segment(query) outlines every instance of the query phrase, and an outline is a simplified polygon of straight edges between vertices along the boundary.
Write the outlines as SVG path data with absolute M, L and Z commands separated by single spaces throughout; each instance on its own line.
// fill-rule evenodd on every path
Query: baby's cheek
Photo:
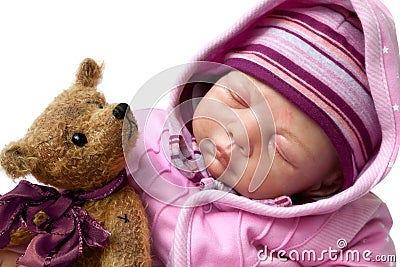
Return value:
M 303 190 L 308 186 L 306 179 L 307 175 L 304 175 L 301 170 L 297 169 L 290 165 L 282 159 L 275 157 L 273 164 L 269 173 L 263 186 L 264 194 L 269 198 L 274 197 L 278 197 L 284 195 L 288 196 L 299 193 Z
M 276 119 L 277 121 L 281 121 L 282 122 L 286 125 L 294 125 L 292 124 L 297 122 L 294 120 L 294 116 L 296 112 L 296 110 L 289 108 L 284 108 L 286 109 L 281 109 L 279 110 L 279 114 L 274 114 L 275 117 L 279 116 L 279 120 L 277 117 Z

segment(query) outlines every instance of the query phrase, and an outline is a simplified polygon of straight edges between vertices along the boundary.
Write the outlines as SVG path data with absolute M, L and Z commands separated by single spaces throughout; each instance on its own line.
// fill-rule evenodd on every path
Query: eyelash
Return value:
M 229 100 L 231 100 L 240 105 L 240 108 L 247 108 L 249 107 L 245 100 L 242 98 L 236 93 L 229 89 L 225 88 L 226 94 L 228 96 Z
M 282 154 L 277 151 L 275 153 L 275 157 L 279 158 L 283 165 L 284 164 L 286 166 L 292 166 L 292 164 L 285 159 L 282 155 Z
M 285 164 L 290 166 L 294 168 L 295 166 L 291 163 L 292 162 L 288 160 L 287 157 L 285 157 L 277 148 L 275 151 L 275 156 L 278 156 Z

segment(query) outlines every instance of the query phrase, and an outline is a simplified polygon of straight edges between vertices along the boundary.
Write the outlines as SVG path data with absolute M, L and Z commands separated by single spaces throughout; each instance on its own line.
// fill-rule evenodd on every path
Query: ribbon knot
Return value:
M 59 218 L 70 208 L 73 201 L 72 199 L 67 197 L 63 195 L 61 195 L 57 200 L 44 210 L 43 210 L 51 219 L 56 220 Z
M 18 229 L 27 227 L 34 236 L 27 248 L 25 254 L 18 259 L 18 263 L 23 265 L 36 267 L 39 266 L 65 266 L 75 261 L 82 253 L 84 244 L 91 247 L 103 248 L 108 244 L 108 240 L 110 233 L 101 226 L 96 220 L 89 216 L 87 212 L 82 206 L 85 201 L 92 200 L 98 200 L 106 197 L 118 190 L 125 184 L 126 178 L 126 172 L 124 169 L 116 178 L 102 188 L 87 193 L 83 192 L 70 191 L 64 190 L 60 192 L 53 188 L 48 186 L 36 185 L 24 180 L 19 183 L 12 191 L 0 197 L 0 249 L 6 247 L 10 240 L 12 232 Z M 46 214 L 45 220 L 37 225 L 34 222 L 35 215 L 41 211 Z

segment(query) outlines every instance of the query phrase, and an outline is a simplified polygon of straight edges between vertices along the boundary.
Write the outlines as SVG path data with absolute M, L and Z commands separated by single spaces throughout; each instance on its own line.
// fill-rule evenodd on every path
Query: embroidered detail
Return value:
M 264 204 L 272 206 L 281 207 L 287 207 L 292 205 L 292 202 L 290 197 L 286 196 L 281 196 L 273 199 L 269 199 L 253 200 L 255 201 Z
M 389 48 L 386 46 L 383 47 L 383 52 L 384 54 L 388 54 L 389 52 Z
M 218 180 L 215 180 L 214 178 L 208 177 L 210 178 L 203 178 L 200 182 L 200 189 L 203 190 L 213 190 L 211 189 L 218 190 L 228 192 L 229 192 L 233 191 L 231 187 L 230 187 Z
M 124 224 L 125 223 L 131 222 L 130 221 L 127 216 L 127 214 L 124 214 L 124 217 L 120 216 L 117 216 L 118 219 L 124 220 Z
M 191 143 L 191 148 L 187 145 L 182 135 L 171 135 L 169 143 L 170 146 L 171 158 L 173 164 L 183 175 L 187 177 L 195 183 L 197 183 L 203 178 L 211 176 L 207 170 L 202 156 L 197 144 L 194 138 L 192 138 Z

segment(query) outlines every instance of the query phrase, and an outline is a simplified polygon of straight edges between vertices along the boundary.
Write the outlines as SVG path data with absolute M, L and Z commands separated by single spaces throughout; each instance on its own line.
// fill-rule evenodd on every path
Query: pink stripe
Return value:
M 332 47 L 330 48 L 332 49 L 330 50 L 335 49 L 336 53 L 344 53 L 344 51 L 348 51 L 348 49 L 339 42 L 327 35 L 323 32 L 319 31 L 300 20 L 296 19 L 286 16 L 278 15 L 274 15 L 275 18 L 279 18 L 283 20 L 278 23 L 282 23 L 282 21 L 287 21 L 292 23 L 292 27 L 297 28 L 302 34 L 307 33 L 309 37 L 310 35 L 310 40 L 318 40 L 318 42 L 323 43 L 325 47 L 326 46 Z M 345 55 L 349 57 L 355 62 L 356 62 L 359 67 L 363 66 L 363 62 L 361 62 L 351 53 L 349 53 Z M 268 20 L 272 20 L 273 18 L 272 17 Z M 302 27 L 299 26 L 302 25 Z
M 316 33 L 322 32 L 321 37 L 325 38 L 324 35 L 328 36 L 334 40 L 336 40 L 336 43 L 340 43 L 344 47 L 343 51 L 353 56 L 361 63 L 362 67 L 365 60 L 364 58 L 364 54 L 357 50 L 347 41 L 346 37 L 340 34 L 340 25 L 336 26 L 338 27 L 331 28 L 317 20 L 314 19 L 304 14 L 293 11 L 276 11 L 275 13 L 284 17 L 289 17 L 293 21 L 299 20 L 307 25 L 310 30 L 315 30 L 315 34 Z M 329 38 L 328 41 L 332 41 Z
M 325 78 L 319 80 L 326 81 L 327 77 L 323 75 L 328 74 L 329 81 L 334 82 L 340 87 L 343 82 L 342 78 L 330 69 L 325 67 L 320 61 L 316 60 L 311 56 L 300 48 L 294 45 L 289 41 L 279 35 L 273 35 L 277 38 L 260 38 L 255 40 L 258 42 L 254 42 L 254 44 L 258 44 L 266 46 L 271 48 L 280 53 L 284 55 L 288 55 L 294 51 L 302 55 L 307 62 L 311 62 L 312 68 L 309 64 L 305 64 L 301 67 L 306 70 L 312 74 L 316 77 L 320 76 Z M 351 94 L 351 99 L 356 99 L 358 103 L 357 104 L 357 108 L 371 109 L 372 102 L 364 102 L 369 99 L 364 99 L 360 97 L 360 94 L 351 90 L 346 90 L 347 94 Z M 344 90 L 337 90 L 336 93 L 340 95 L 344 101 L 349 98 L 348 95 L 343 95 Z M 369 117 L 365 117 L 362 121 L 368 122 L 368 126 L 373 123 Z M 332 86 L 332 84 L 324 84 L 328 86 Z M 350 106 L 354 106 L 349 103 L 347 102 Z M 257 41 L 264 41 L 264 43 L 260 42 Z M 314 68 L 315 65 L 318 68 Z
M 347 69 L 353 73 L 364 86 L 367 89 L 365 70 L 362 65 L 353 55 L 344 53 L 342 50 L 343 49 L 347 49 L 335 41 L 336 44 L 337 45 L 333 45 L 325 39 L 326 38 L 334 42 L 334 40 L 320 31 L 319 34 L 315 34 L 316 30 L 310 30 L 309 27 L 305 28 L 294 22 L 286 20 L 284 16 L 280 19 L 276 18 L 269 18 L 265 20 L 262 26 L 269 27 L 279 25 L 280 27 L 284 26 L 300 35 L 305 37 L 312 42 L 314 46 L 316 46 L 323 51 L 329 54 L 335 53 L 335 58 L 337 55 L 340 59 L 340 62 L 345 65 L 350 65 Z M 260 40 L 270 41 L 265 38 L 258 36 Z M 323 34 L 325 38 L 320 37 Z M 338 46 L 340 46 L 342 49 L 339 49 Z M 258 37 L 255 34 L 254 37 Z M 349 60 L 350 57 L 353 60 Z

